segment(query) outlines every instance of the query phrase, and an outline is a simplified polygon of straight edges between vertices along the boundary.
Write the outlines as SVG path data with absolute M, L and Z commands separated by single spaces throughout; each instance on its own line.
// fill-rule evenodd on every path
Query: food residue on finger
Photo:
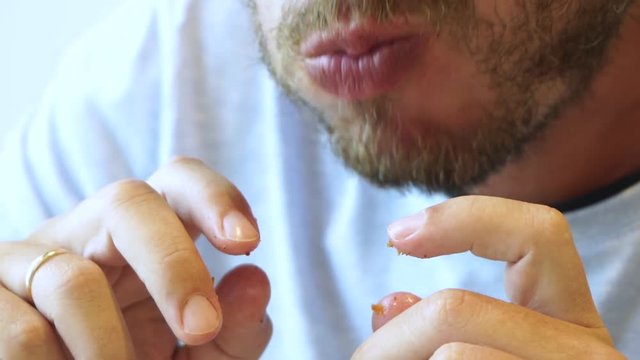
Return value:
M 406 292 L 396 292 L 386 296 L 380 300 L 374 305 L 371 306 L 372 313 L 371 320 L 372 329 L 376 331 L 397 316 L 419 301 L 421 301 L 419 297 L 413 294 Z
M 371 305 L 371 309 L 375 315 L 384 315 L 385 309 L 383 305 L 379 304 L 375 304 Z
M 388 248 L 395 248 L 397 252 L 397 255 L 408 255 L 397 248 L 395 246 L 391 240 L 388 240 L 387 244 L 386 244 Z

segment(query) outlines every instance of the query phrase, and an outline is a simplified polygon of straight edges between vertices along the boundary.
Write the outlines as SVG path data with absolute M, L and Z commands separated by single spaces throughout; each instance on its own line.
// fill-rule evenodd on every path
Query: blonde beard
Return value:
M 411 132 L 402 130 L 412 123 L 411 119 L 399 119 L 384 98 L 347 105 L 344 112 L 329 115 L 299 97 L 298 92 L 285 73 L 270 66 L 272 73 L 289 96 L 314 109 L 327 131 L 333 150 L 350 167 L 379 186 L 407 187 L 411 186 L 430 191 L 442 191 L 452 194 L 464 193 L 466 189 L 483 182 L 489 176 L 520 156 L 528 144 L 540 137 L 547 125 L 587 92 L 594 77 L 604 64 L 609 43 L 615 36 L 631 2 L 625 0 L 584 3 L 564 0 L 565 9 L 574 9 L 560 33 L 550 35 L 555 26 L 553 9 L 561 8 L 560 0 L 540 0 L 534 4 L 529 3 L 519 23 L 511 24 L 511 31 L 484 43 L 477 41 L 478 33 L 486 29 L 492 32 L 495 26 L 476 18 L 472 1 L 434 0 L 430 1 L 388 0 L 373 1 L 355 0 L 318 0 L 303 9 L 290 8 L 278 30 L 277 46 L 283 69 L 289 68 L 298 58 L 297 49 L 308 32 L 332 26 L 345 6 L 360 16 L 374 15 L 381 21 L 400 14 L 422 14 L 429 23 L 450 39 L 459 43 L 475 60 L 481 72 L 488 75 L 498 102 L 488 109 L 474 130 L 461 133 L 446 129 L 430 129 Z M 265 37 L 260 35 L 266 65 L 271 64 Z M 544 95 L 552 88 L 563 90 L 551 99 Z M 423 119 L 414 123 L 430 123 Z

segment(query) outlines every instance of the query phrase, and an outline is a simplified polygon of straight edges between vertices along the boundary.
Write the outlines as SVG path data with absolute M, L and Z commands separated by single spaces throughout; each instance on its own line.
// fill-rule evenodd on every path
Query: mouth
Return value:
M 373 21 L 367 21 L 331 31 L 314 34 L 302 43 L 300 50 L 304 60 L 305 70 L 314 83 L 328 93 L 345 100 L 365 100 L 377 97 L 394 89 L 419 62 L 426 48 L 427 38 L 419 29 L 392 23 L 388 24 L 380 24 Z

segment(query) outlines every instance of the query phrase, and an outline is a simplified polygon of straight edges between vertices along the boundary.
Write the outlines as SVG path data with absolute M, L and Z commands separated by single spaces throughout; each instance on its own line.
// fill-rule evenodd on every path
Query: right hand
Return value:
M 0 243 L 0 359 L 63 359 L 71 357 L 81 359 L 251 359 L 259 357 L 270 339 L 272 328 L 265 310 L 271 293 L 268 279 L 260 269 L 250 266 L 238 267 L 226 275 L 215 290 L 208 271 L 193 242 L 201 233 L 221 252 L 232 255 L 244 254 L 253 251 L 259 243 L 257 224 L 244 197 L 228 180 L 212 171 L 198 160 L 179 158 L 160 169 L 146 182 L 129 180 L 112 184 L 80 204 L 68 214 L 50 220 L 24 241 Z M 70 251 L 52 258 L 37 271 L 32 282 L 33 306 L 27 298 L 24 277 L 32 260 L 54 248 L 64 248 Z M 178 346 L 178 339 L 187 345 Z

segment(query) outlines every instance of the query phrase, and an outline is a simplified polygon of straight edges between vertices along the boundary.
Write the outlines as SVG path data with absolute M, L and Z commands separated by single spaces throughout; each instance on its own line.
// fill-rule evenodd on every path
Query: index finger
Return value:
M 176 335 L 189 344 L 199 344 L 210 340 L 221 326 L 220 308 L 209 273 L 192 240 L 198 233 L 203 232 L 216 247 L 230 254 L 243 254 L 253 250 L 259 242 L 259 236 L 249 206 L 240 193 L 228 180 L 212 171 L 196 159 L 176 158 L 153 175 L 148 182 L 129 180 L 113 184 L 82 203 L 68 215 L 52 220 L 34 235 L 32 239 L 72 249 L 104 266 L 122 266 L 128 263 L 146 287 Z
M 507 262 L 506 290 L 511 300 L 518 304 L 559 319 L 590 328 L 602 327 L 603 323 L 594 304 L 581 260 L 575 247 L 570 228 L 565 218 L 559 211 L 545 206 L 498 198 L 479 196 L 468 196 L 450 200 L 392 224 L 389 228 L 390 243 L 401 252 L 418 257 L 426 258 L 469 251 L 480 257 Z
M 196 247 L 177 215 L 160 194 L 145 184 L 133 182 L 124 184 L 108 190 L 103 194 L 110 200 L 100 202 L 103 225 L 115 247 L 145 285 L 169 325 L 177 336 L 189 344 L 199 344 L 210 340 L 220 328 L 222 321 L 221 309 L 215 294 L 211 277 Z
M 148 183 L 161 194 L 183 222 L 192 236 L 202 232 L 213 245 L 221 251 L 233 255 L 239 255 L 251 252 L 258 246 L 260 239 L 257 222 L 252 213 L 249 205 L 240 191 L 226 178 L 210 169 L 200 160 L 179 156 L 161 168 L 149 178 Z

